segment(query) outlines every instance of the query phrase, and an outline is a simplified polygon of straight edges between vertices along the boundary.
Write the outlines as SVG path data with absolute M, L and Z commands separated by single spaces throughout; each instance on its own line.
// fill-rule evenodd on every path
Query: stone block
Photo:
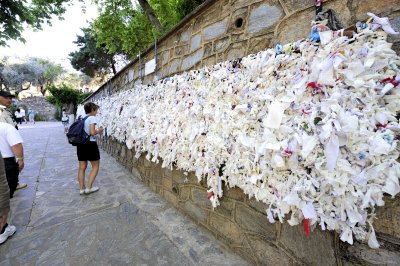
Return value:
M 395 251 L 391 251 L 386 249 L 370 249 L 367 245 L 356 243 L 352 246 L 349 246 L 347 250 L 348 254 L 346 255 L 354 258 L 357 263 L 364 265 L 400 265 L 400 250 Z
M 214 52 L 220 52 L 226 49 L 228 46 L 230 42 L 230 38 L 231 37 L 227 36 L 225 37 L 224 37 L 215 41 L 214 42 Z
M 207 43 L 204 46 L 204 58 L 207 57 L 208 57 L 213 54 L 213 43 L 211 42 Z
M 310 23 L 315 17 L 315 8 L 311 8 L 300 12 L 293 14 L 289 17 L 285 18 L 277 27 L 275 30 L 276 35 L 274 39 L 275 39 L 275 45 L 278 40 L 282 43 L 287 43 L 299 40 L 304 38 L 310 34 Z
M 239 42 L 240 42 L 247 39 L 248 38 L 247 34 L 243 33 L 238 33 L 240 34 L 231 34 L 231 41 L 232 43 Z
M 273 34 L 268 34 L 268 35 L 264 35 L 252 38 L 249 40 L 249 44 L 247 54 L 255 54 L 263 50 L 265 50 L 272 47 Z
M 174 193 L 171 192 L 167 190 L 163 190 L 163 197 L 169 202 L 175 206 L 178 206 L 178 196 Z
M 234 252 L 247 260 L 250 264 L 251 265 L 266 265 L 266 264 L 258 262 L 256 256 L 255 256 L 252 248 L 248 247 L 247 248 L 241 247 L 231 247 Z M 228 245 L 231 243 L 227 243 Z M 279 265 L 281 264 L 276 264 Z
M 236 9 L 248 6 L 249 5 L 249 1 L 247 0 L 232 0 L 230 4 L 232 8 L 232 9 Z
M 257 211 L 264 214 L 267 207 L 267 205 L 265 203 L 258 201 L 253 197 L 254 198 L 248 199 L 247 197 L 245 203 Z
M 202 18 L 198 17 L 197 17 L 193 19 L 191 25 L 192 23 L 192 28 L 193 32 L 197 32 L 198 31 L 202 29 L 200 28 L 204 25 L 203 24 Z
M 324 4 L 324 8 L 325 10 L 330 8 L 331 9 L 335 10 L 341 23 L 342 23 L 344 27 L 347 27 L 357 22 L 358 21 L 353 21 L 352 18 L 354 14 L 349 8 L 349 4 L 345 3 L 345 1 L 341 0 L 343 1 L 329 1 Z M 315 12 L 315 10 L 313 7 L 312 10 L 313 8 Z M 363 5 L 363 4 L 364 3 L 360 4 Z M 310 28 L 310 27 L 311 26 L 307 27 Z
M 228 198 L 222 197 L 220 200 L 220 205 L 215 208 L 214 211 L 221 214 L 226 217 L 233 219 L 234 219 L 233 215 L 235 207 L 235 201 Z
M 148 168 L 153 167 L 154 164 L 149 160 L 147 160 L 144 156 L 143 165 L 146 167 L 150 167 Z
M 392 27 L 395 31 L 400 32 L 400 16 L 396 16 L 392 18 L 390 18 L 390 23 Z M 388 35 L 388 39 L 387 37 L 388 42 L 394 43 L 398 43 L 396 44 L 399 45 L 400 39 L 400 34 L 398 35 Z M 399 54 L 400 52 L 398 48 L 396 50 L 396 46 L 395 45 L 391 48 L 396 51 L 397 54 Z
M 223 186 L 223 193 L 224 197 L 225 197 L 237 200 L 238 201 L 244 201 L 246 197 L 246 196 L 242 190 L 241 189 L 237 187 L 229 188 L 227 186 Z
M 225 19 L 217 22 L 211 25 L 204 28 L 204 38 L 206 41 L 214 39 L 218 37 L 221 37 L 226 32 L 228 24 L 228 20 L 227 18 Z
M 203 55 L 203 49 L 199 49 L 199 50 L 192 54 L 185 57 L 182 62 L 182 70 L 186 70 L 192 67 L 193 66 L 202 59 Z
M 214 55 L 209 57 L 208 57 L 202 60 L 202 64 L 203 68 L 205 66 L 211 66 L 216 64 L 216 56 Z
M 400 54 L 400 42 L 397 42 L 392 45 L 392 49 L 398 54 Z
M 172 173 L 172 180 L 177 183 L 180 184 L 186 183 L 185 182 L 185 180 L 188 180 L 189 176 L 184 174 L 184 172 L 183 171 L 175 170 Z
M 235 219 L 236 222 L 241 228 L 250 233 L 260 235 L 271 240 L 275 240 L 277 236 L 276 224 L 272 224 L 268 221 L 267 216 L 249 207 L 242 203 L 236 202 Z
M 156 193 L 162 196 L 164 196 L 164 190 L 162 185 L 158 185 L 157 183 L 156 188 Z
M 200 208 L 194 204 L 190 201 L 185 201 L 187 202 L 181 203 L 178 205 L 193 219 L 197 222 L 207 224 L 208 222 L 209 211 L 204 209 Z
M 185 184 L 193 184 L 198 185 L 199 183 L 199 181 L 194 172 L 189 172 L 188 175 L 188 182 Z
M 230 33 L 240 33 L 244 31 L 247 27 L 248 17 L 248 12 L 249 8 L 248 7 L 245 7 L 238 9 L 233 12 L 230 18 L 229 26 L 228 31 Z
M 247 30 L 249 34 L 259 34 L 263 32 L 267 32 L 273 30 L 274 26 L 278 23 L 280 19 L 284 17 L 285 13 L 280 6 L 276 6 L 270 5 L 264 3 L 260 5 L 254 5 L 250 11 L 250 12 Z
M 188 29 L 184 31 L 183 31 L 180 36 L 180 42 L 185 42 L 189 41 L 191 33 L 192 32 Z
M 170 50 L 167 50 L 162 53 L 162 57 L 161 64 L 163 65 L 167 64 L 170 58 Z
M 142 180 L 142 178 L 139 171 L 138 170 L 134 165 L 131 169 L 131 174 L 132 172 L 133 177 L 135 177 L 141 180 Z
M 244 235 L 243 234 L 237 224 L 236 224 L 228 218 L 222 215 L 212 211 L 210 213 L 210 219 L 209 224 L 212 231 L 225 238 L 229 241 L 230 245 L 241 246 L 242 246 L 245 241 Z
M 219 0 L 220 4 L 219 9 L 221 10 L 221 14 L 227 14 L 231 12 L 232 7 L 230 3 L 230 0 Z
M 153 190 L 155 192 L 157 192 L 157 185 L 153 182 L 150 180 L 150 182 L 148 184 L 152 191 Z
M 170 35 L 166 41 L 164 43 L 166 44 L 163 44 L 167 47 L 171 48 L 175 46 L 179 41 L 179 36 L 176 34 L 172 34 L 174 35 Z
M 246 53 L 247 49 L 247 40 L 240 42 L 231 44 L 227 50 L 227 52 L 225 60 L 231 60 L 243 57 Z
M 179 186 L 179 201 L 186 201 L 190 200 L 191 190 L 191 186 Z
M 375 219 L 373 225 L 376 232 L 385 234 L 390 237 L 400 239 L 400 197 L 396 197 L 392 199 L 388 196 L 384 197 L 385 206 L 377 208 L 377 219 Z
M 290 14 L 296 11 L 305 9 L 306 8 L 310 7 L 314 7 L 315 1 L 316 0 L 282 0 L 280 1 L 283 6 L 284 10 L 287 11 L 288 14 Z
M 334 240 L 334 233 L 327 231 L 322 231 L 318 229 L 318 228 L 311 232 L 310 237 L 305 237 L 304 232 L 303 225 L 291 226 L 286 222 L 282 226 L 281 235 L 279 241 L 283 246 L 291 252 L 294 256 L 302 261 L 307 265 L 336 265 L 335 251 Z M 324 254 L 317 256 L 312 254 Z
M 212 23 L 220 19 L 221 15 L 221 10 L 218 4 L 220 3 L 215 3 L 214 6 L 214 8 L 208 8 L 208 10 L 207 11 L 202 13 L 199 17 L 201 21 L 202 25 L 202 27 L 205 25 Z M 217 0 L 216 2 L 218 2 Z M 225 15 L 224 13 L 223 15 Z
M 165 190 L 172 191 L 172 178 L 168 177 L 164 177 L 163 179 L 162 177 L 162 184 Z
M 164 168 L 164 176 L 170 177 L 174 177 L 173 176 L 176 170 L 172 170 L 169 168 Z
M 127 162 L 132 162 L 134 157 L 133 154 L 133 150 L 131 150 L 127 149 L 126 152 L 126 158 Z
M 277 246 L 264 238 L 259 236 L 253 235 L 248 235 L 247 238 L 253 252 L 259 265 L 298 265 L 301 263 L 296 263 L 292 258 Z
M 188 45 L 182 45 L 180 46 L 176 46 L 174 50 L 174 55 L 177 56 L 181 56 L 187 53 L 188 47 Z
M 211 208 L 211 203 L 209 199 L 207 197 L 207 190 L 199 186 L 196 186 L 192 187 L 192 199 L 193 203 L 200 207 L 207 208 Z
M 161 185 L 163 182 L 163 169 L 156 164 L 155 163 L 151 169 L 149 169 L 151 173 L 150 176 L 150 177 L 156 184 Z
M 192 37 L 190 43 L 190 52 L 192 52 L 196 50 L 201 47 L 201 38 L 202 40 L 201 34 L 197 34 L 193 36 Z
M 359 21 L 368 19 L 367 12 L 371 12 L 379 16 L 383 13 L 386 14 L 383 16 L 388 16 L 388 13 L 397 10 L 398 12 L 400 4 L 398 0 L 382 0 L 378 1 L 372 0 L 354 0 L 356 1 L 352 1 L 352 12 L 354 12 L 356 17 L 355 18 L 356 21 Z
M 144 178 L 147 180 L 151 180 L 151 171 L 152 173 L 151 169 L 145 168 L 144 174 Z
M 175 59 L 173 59 L 170 64 L 169 70 L 169 74 L 173 74 L 177 72 L 180 68 L 181 63 L 181 59 L 179 58 Z

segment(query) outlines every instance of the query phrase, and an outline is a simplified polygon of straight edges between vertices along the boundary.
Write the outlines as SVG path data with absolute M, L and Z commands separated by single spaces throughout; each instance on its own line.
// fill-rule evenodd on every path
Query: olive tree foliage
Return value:
M 44 96 L 49 86 L 53 84 L 66 72 L 64 68 L 61 65 L 48 60 L 43 59 L 39 59 L 38 58 L 37 63 L 42 66 L 43 72 L 42 71 L 38 77 L 40 91 L 42 94 Z
M 5 46 L 9 40 L 13 39 L 25 42 L 25 39 L 22 37 L 22 33 L 25 27 L 28 26 L 36 30 L 41 30 L 43 24 L 47 23 L 47 24 L 51 25 L 51 19 L 56 16 L 62 19 L 62 16 L 65 12 L 68 5 L 72 4 L 73 0 L 28 0 L 30 1 L 22 0 L 0 0 L 0 46 Z
M 86 86 L 92 82 L 93 80 L 92 78 L 87 75 L 83 73 L 77 72 L 65 72 L 60 79 L 63 81 L 61 82 L 65 84 L 68 86 L 76 88 L 80 88 Z
M 176 25 L 180 20 L 205 0 L 149 0 L 145 1 L 119 0 L 93 0 L 99 9 L 99 17 L 92 23 L 93 30 L 97 37 L 97 46 L 103 45 L 109 54 L 120 53 L 127 54 L 131 59 L 135 59 L 139 53 L 144 51 L 152 45 L 156 39 Z M 158 22 L 155 22 L 154 17 L 156 17 Z
M 44 95 L 48 86 L 54 83 L 65 71 L 61 65 L 50 62 L 52 61 L 32 57 L 24 60 L 18 59 L 11 59 L 4 56 L 0 61 L 0 89 L 9 91 L 13 90 L 17 96 L 22 90 L 28 90 L 31 86 L 35 86 L 39 87 L 42 94 Z

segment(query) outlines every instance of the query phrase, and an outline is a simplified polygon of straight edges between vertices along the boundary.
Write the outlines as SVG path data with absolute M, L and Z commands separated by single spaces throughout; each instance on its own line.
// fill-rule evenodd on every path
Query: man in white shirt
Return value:
M 19 173 L 24 167 L 23 147 L 22 145 L 23 141 L 18 131 L 14 127 L 7 123 L 0 122 L 0 152 L 2 155 L 5 165 L 6 175 L 10 190 L 10 198 L 12 198 L 18 184 Z
M 0 122 L 8 123 L 9 124 L 13 126 L 17 129 L 18 129 L 16 123 L 12 118 L 10 112 L 6 109 L 9 108 L 12 103 L 12 99 L 16 97 L 9 92 L 7 91 L 0 91 Z M 17 188 L 18 189 L 22 189 L 28 186 L 24 183 L 18 183 Z
M 7 123 L 0 122 L 0 152 L 4 162 L 5 173 L 9 189 L 9 198 L 12 198 L 18 184 L 19 173 L 24 167 L 23 147 L 22 145 L 23 141 L 17 129 L 13 126 Z M 7 239 L 15 233 L 16 227 L 12 225 L 7 224 L 7 215 L 3 215 L 1 217 L 0 223 L 5 225 L 0 230 L 0 244 L 4 243 Z
M 8 123 L 15 126 L 18 130 L 18 127 L 16 127 L 16 123 L 12 118 L 11 114 L 10 113 L 7 109 L 12 103 L 13 98 L 15 98 L 16 97 L 9 92 L 7 91 L 0 91 L 0 122 L 3 122 Z

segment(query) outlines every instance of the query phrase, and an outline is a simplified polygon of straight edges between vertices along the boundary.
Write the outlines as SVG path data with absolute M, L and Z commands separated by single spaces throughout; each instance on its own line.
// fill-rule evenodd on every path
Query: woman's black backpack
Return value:
M 70 126 L 67 134 L 66 135 L 69 143 L 73 145 L 74 146 L 81 145 L 86 143 L 89 141 L 90 135 L 85 132 L 84 128 L 85 120 L 90 116 L 86 116 L 85 118 L 77 120 Z

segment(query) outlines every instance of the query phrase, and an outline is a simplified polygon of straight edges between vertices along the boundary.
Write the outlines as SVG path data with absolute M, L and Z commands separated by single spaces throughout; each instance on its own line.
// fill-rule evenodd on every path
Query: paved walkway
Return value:
M 0 266 L 5 265 L 247 265 L 244 261 L 216 240 L 209 232 L 192 222 L 144 185 L 113 158 L 104 152 L 101 153 L 101 169 L 95 184 L 101 188 L 99 192 L 85 196 L 80 196 L 76 176 L 78 164 L 74 148 L 67 143 L 60 123 L 45 122 L 34 125 L 21 125 L 20 132 L 25 142 L 25 168 L 21 174 L 21 181 L 28 184 L 28 188 L 17 192 L 12 200 L 11 223 L 17 226 L 17 233 L 0 247 Z

